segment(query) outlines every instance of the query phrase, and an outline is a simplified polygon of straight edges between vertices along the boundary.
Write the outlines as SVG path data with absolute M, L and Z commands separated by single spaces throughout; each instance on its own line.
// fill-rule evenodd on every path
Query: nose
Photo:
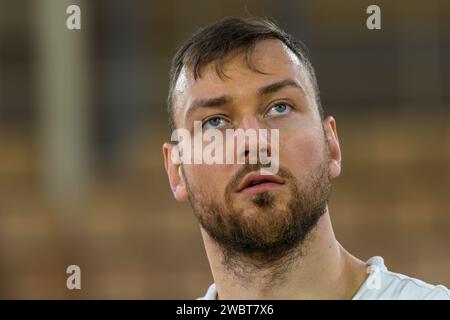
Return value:
M 242 129 L 244 133 L 243 135 L 237 135 L 237 151 L 238 159 L 245 159 L 246 164 L 254 164 L 260 162 L 260 155 L 264 154 L 270 157 L 271 155 L 271 147 L 269 131 L 256 116 L 244 116 L 241 120 L 238 129 Z M 244 141 L 239 141 L 239 139 L 244 139 Z
M 255 116 L 251 115 L 247 115 L 243 117 L 242 118 L 240 122 L 239 127 L 240 128 L 244 130 L 244 131 L 248 129 L 253 129 L 257 130 L 263 127 L 260 122 Z

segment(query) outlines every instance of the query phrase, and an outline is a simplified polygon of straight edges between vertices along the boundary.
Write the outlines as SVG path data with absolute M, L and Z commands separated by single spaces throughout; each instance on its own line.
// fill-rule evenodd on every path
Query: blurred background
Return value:
M 343 174 L 335 182 L 331 205 L 332 219 L 338 239 L 352 253 L 365 260 L 374 255 L 381 255 L 390 269 L 434 283 L 450 285 L 450 1 L 280 0 L 160 1 L 0 0 L 0 298 L 123 299 L 190 299 L 203 295 L 212 279 L 197 224 L 188 204 L 177 203 L 172 197 L 163 167 L 161 145 L 169 136 L 165 109 L 170 61 L 178 46 L 196 29 L 226 16 L 272 16 L 281 26 L 308 45 L 317 72 L 325 112 L 336 116 L 343 155 Z M 72 264 L 80 265 L 82 290 L 66 289 L 66 267 Z M 382 30 L 366 29 L 366 8 L 372 4 L 380 5 Z M 68 30 L 66 9 L 72 3 L 81 7 L 81 30 Z

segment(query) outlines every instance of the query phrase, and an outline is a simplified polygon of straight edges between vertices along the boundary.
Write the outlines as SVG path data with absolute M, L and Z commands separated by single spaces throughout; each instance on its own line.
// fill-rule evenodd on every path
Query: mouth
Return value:
M 284 185 L 284 181 L 279 177 L 275 175 L 262 175 L 256 172 L 252 172 L 245 176 L 243 180 L 237 190 L 238 193 L 249 195 L 259 193 L 270 191 L 274 191 L 280 188 Z

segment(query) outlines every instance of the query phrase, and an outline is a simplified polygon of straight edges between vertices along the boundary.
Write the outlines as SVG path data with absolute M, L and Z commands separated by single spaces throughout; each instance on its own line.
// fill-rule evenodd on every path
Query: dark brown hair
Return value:
M 255 72 L 263 73 L 256 69 L 251 60 L 252 52 L 256 44 L 260 41 L 268 39 L 278 39 L 284 43 L 299 59 L 306 67 L 315 91 L 315 96 L 321 117 L 323 118 L 323 111 L 320 100 L 317 81 L 314 70 L 307 53 L 307 49 L 302 42 L 294 39 L 293 37 L 282 30 L 272 21 L 266 19 L 256 18 L 225 18 L 194 33 L 177 51 L 172 61 L 170 72 L 169 95 L 168 93 L 167 103 L 169 119 L 169 126 L 172 133 L 176 127 L 174 118 L 173 103 L 173 91 L 181 71 L 184 65 L 193 71 L 194 79 L 201 78 L 201 69 L 210 62 L 217 61 L 215 68 L 217 73 L 221 78 L 226 77 L 222 69 L 222 60 L 232 53 L 242 50 L 245 54 L 248 67 Z

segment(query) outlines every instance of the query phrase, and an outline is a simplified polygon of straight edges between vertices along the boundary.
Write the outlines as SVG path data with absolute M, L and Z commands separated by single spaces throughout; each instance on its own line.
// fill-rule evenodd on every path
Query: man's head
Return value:
M 205 130 L 214 128 L 223 132 L 228 129 L 277 129 L 279 133 L 279 173 L 265 182 L 256 172 L 262 165 L 236 164 L 183 164 L 173 163 L 170 156 L 173 148 L 177 148 L 176 144 L 166 143 L 163 148 L 166 168 L 175 198 L 180 201 L 189 200 L 202 227 L 227 253 L 241 255 L 263 263 L 278 260 L 302 242 L 326 211 L 330 190 L 330 179 L 339 176 L 341 156 L 334 118 L 329 117 L 324 119 L 316 80 L 313 69 L 301 45 L 271 22 L 253 19 L 226 19 L 199 31 L 179 49 L 173 60 L 170 77 L 168 108 L 171 129 L 183 128 L 193 133 L 194 121 L 201 121 Z M 247 146 L 233 152 L 247 154 Z M 274 147 L 269 140 L 268 149 Z
M 263 72 L 254 63 L 252 57 L 252 52 L 256 44 L 262 40 L 271 39 L 279 39 L 302 63 L 307 72 L 314 90 L 314 94 L 318 109 L 322 119 L 324 114 L 321 104 L 319 93 L 319 89 L 314 69 L 309 59 L 306 48 L 301 41 L 295 39 L 290 35 L 281 30 L 276 24 L 270 21 L 261 19 L 251 19 L 227 18 L 212 25 L 199 30 L 187 41 L 178 49 L 172 61 L 169 78 L 169 92 L 167 100 L 168 113 L 169 117 L 169 125 L 171 132 L 176 129 L 174 104 L 175 105 L 174 93 L 176 85 L 183 67 L 188 67 L 192 72 L 195 80 L 201 76 L 201 72 L 204 67 L 214 61 L 214 66 L 217 73 L 220 77 L 226 77 L 223 68 L 223 60 L 231 54 L 238 52 L 244 53 L 247 65 L 252 70 L 256 72 Z

